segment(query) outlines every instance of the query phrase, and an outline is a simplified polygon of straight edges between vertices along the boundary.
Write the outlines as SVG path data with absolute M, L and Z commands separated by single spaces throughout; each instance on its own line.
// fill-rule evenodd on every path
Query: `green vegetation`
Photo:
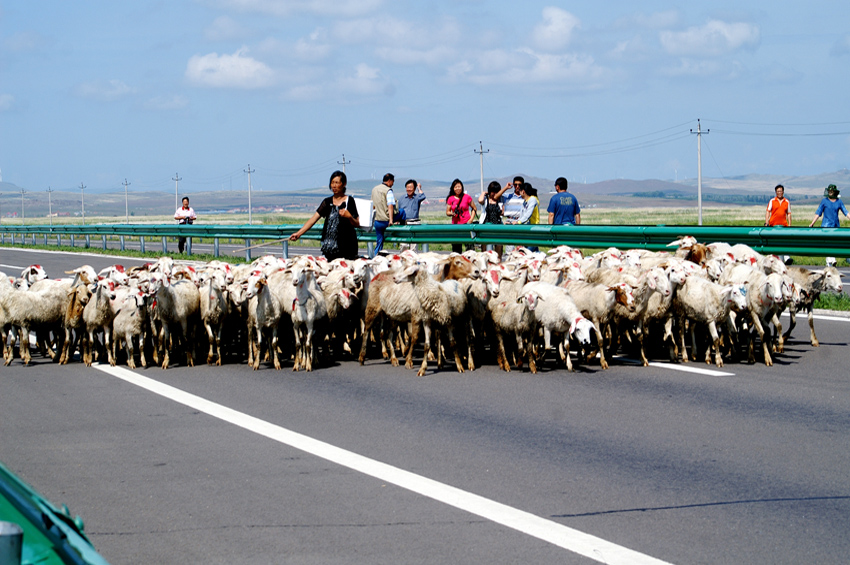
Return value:
M 814 308 L 820 309 L 840 311 L 850 311 L 850 297 L 846 294 L 823 293 L 814 303 Z

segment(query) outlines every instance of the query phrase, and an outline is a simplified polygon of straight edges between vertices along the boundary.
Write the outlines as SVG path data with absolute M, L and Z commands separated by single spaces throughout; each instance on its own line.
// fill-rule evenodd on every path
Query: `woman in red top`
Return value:
M 477 209 L 470 195 L 465 193 L 463 183 L 459 178 L 452 181 L 450 190 L 446 200 L 446 215 L 452 217 L 452 224 L 467 224 L 472 222 L 475 213 Z M 452 244 L 452 250 L 462 254 L 462 244 Z

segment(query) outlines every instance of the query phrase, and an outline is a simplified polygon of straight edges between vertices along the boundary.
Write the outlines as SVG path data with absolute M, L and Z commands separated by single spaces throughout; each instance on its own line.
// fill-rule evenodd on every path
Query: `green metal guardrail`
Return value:
M 78 516 L 72 519 L 66 506 L 59 510 L 0 463 L 0 520 L 17 524 L 23 529 L 22 565 L 108 565 L 108 562 L 99 555 L 84 534 L 82 521 Z
M 610 247 L 667 250 L 667 244 L 683 235 L 691 235 L 701 242 L 723 241 L 732 244 L 743 243 L 764 254 L 790 254 L 808 256 L 847 256 L 850 252 L 850 230 L 837 228 L 805 228 L 702 226 L 602 226 L 590 225 L 572 226 L 472 224 L 464 225 L 437 224 L 413 226 L 395 226 L 387 229 L 387 241 L 396 243 L 441 244 L 502 244 L 552 247 L 565 244 L 575 247 L 605 248 Z M 143 248 L 146 237 L 162 238 L 163 252 L 167 252 L 166 238 L 182 237 L 214 239 L 214 255 L 218 255 L 218 240 L 224 238 L 244 240 L 249 248 L 252 240 L 279 240 L 286 256 L 288 252 L 287 236 L 299 229 L 300 225 L 149 225 L 116 224 L 112 225 L 64 226 L 0 226 L 0 236 L 5 244 L 8 236 L 31 237 L 34 245 L 39 234 L 47 245 L 48 237 L 55 237 L 60 246 L 63 238 L 85 237 L 88 248 L 91 236 L 101 236 L 104 248 L 108 237 L 127 237 L 140 238 Z M 369 244 L 375 240 L 374 231 L 358 230 L 359 241 Z M 311 240 L 320 240 L 322 226 L 315 226 L 301 237 Z M 250 249 L 245 256 L 250 260 Z

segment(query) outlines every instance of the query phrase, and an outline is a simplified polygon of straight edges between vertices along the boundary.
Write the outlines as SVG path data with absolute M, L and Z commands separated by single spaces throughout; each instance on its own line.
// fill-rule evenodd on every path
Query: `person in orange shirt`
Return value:
M 769 202 L 766 210 L 765 221 L 765 226 L 782 226 L 791 227 L 791 221 L 790 203 L 784 196 L 784 185 L 778 184 L 775 188 L 775 192 L 776 196 Z
M 775 188 L 775 196 L 768 204 L 765 217 L 765 226 L 780 226 L 791 227 L 791 222 L 790 202 L 784 196 L 784 185 L 778 184 Z M 790 256 L 784 255 L 782 258 L 786 265 L 790 265 L 793 262 Z

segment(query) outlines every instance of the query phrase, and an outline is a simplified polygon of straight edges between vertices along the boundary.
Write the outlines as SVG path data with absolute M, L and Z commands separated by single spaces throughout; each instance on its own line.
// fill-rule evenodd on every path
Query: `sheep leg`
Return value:
M 132 334 L 127 334 L 124 338 L 127 356 L 127 364 L 130 369 L 135 369 L 136 367 L 134 357 L 134 353 L 133 338 Z
M 771 321 L 775 327 L 776 335 L 775 341 L 776 339 L 775 349 L 776 353 L 784 353 L 784 340 L 782 332 L 782 325 L 779 319 L 778 312 L 774 312 L 773 316 Z
M 813 316 L 813 311 L 811 305 L 808 308 L 808 320 L 810 331 L 811 345 L 814 347 L 819 347 L 819 341 L 815 334 Z
M 372 327 L 379 313 L 378 309 L 374 308 L 367 308 L 364 319 L 361 323 L 362 328 L 361 335 L 361 348 L 358 360 L 362 366 L 364 363 L 367 349 L 371 333 Z
M 467 367 L 469 371 L 474 371 L 476 367 L 474 359 L 476 334 L 471 318 L 467 324 L 467 350 L 468 354 Z
M 270 346 L 273 352 L 273 358 L 274 368 L 277 370 L 281 370 L 281 365 L 278 354 L 278 327 L 279 326 L 275 325 L 272 330 L 272 337 Z M 218 364 L 220 365 L 220 359 Z
M 678 341 L 680 345 L 681 349 L 682 362 L 686 363 L 689 361 L 687 348 L 685 342 L 685 336 L 684 319 L 681 317 L 678 326 Z
M 453 329 L 451 325 L 449 325 L 445 328 L 449 339 L 449 344 L 454 353 L 454 356 L 457 370 L 460 374 L 464 372 L 462 361 L 460 357 L 459 350 L 456 340 L 453 333 Z
M 562 359 L 565 363 L 568 370 L 570 371 L 574 370 L 571 359 L 570 354 L 570 337 L 568 333 L 565 333 L 562 341 L 559 345 L 559 353 Z
M 29 365 L 31 361 L 30 347 L 29 334 L 29 328 L 27 327 L 21 326 L 20 331 L 19 347 L 19 351 L 21 358 L 25 365 Z
M 598 348 L 600 359 L 600 365 L 602 369 L 608 369 L 609 365 L 605 357 L 605 351 L 603 337 L 601 331 L 600 331 L 598 322 L 594 320 L 593 323 L 598 342 Z
M 710 332 L 715 350 L 715 363 L 717 367 L 722 367 L 723 363 L 722 359 L 720 337 L 717 330 L 715 321 L 711 321 L 709 324 L 709 332 Z M 706 357 L 706 362 L 710 364 L 709 350 Z
M 408 369 L 413 369 L 413 363 L 412 359 L 413 355 L 413 350 L 415 346 L 418 341 L 420 330 L 420 325 L 419 321 L 411 321 L 411 333 L 409 346 L 407 351 L 405 367 Z
M 192 321 L 190 324 L 190 320 L 182 320 L 181 323 L 182 335 L 186 348 L 187 366 L 194 367 L 194 351 L 195 347 L 194 332 L 195 323 Z
M 431 335 L 432 333 L 430 323 L 426 321 L 423 321 L 424 335 L 424 351 L 423 360 L 421 365 L 417 373 L 417 376 L 424 376 L 427 369 L 428 358 L 428 354 L 430 350 L 431 346 Z
M 162 329 L 160 333 L 160 346 L 163 350 L 163 359 L 161 367 L 164 370 L 168 368 L 170 361 L 170 353 L 169 342 L 171 337 L 169 328 L 168 324 L 164 323 Z
M 212 365 L 215 358 L 215 338 L 212 327 L 208 321 L 204 321 L 204 327 L 207 333 L 209 348 L 207 359 L 207 364 Z
M 764 353 L 764 361 L 766 366 L 772 366 L 773 364 L 772 358 L 770 352 L 770 339 L 765 339 L 765 334 L 768 333 L 764 330 L 764 326 L 767 325 L 767 321 L 762 321 L 759 316 L 754 316 L 753 321 L 760 338 L 762 341 L 762 346 Z
M 216 362 L 217 367 L 221 365 L 221 337 L 223 330 L 223 323 L 220 321 L 216 328 L 215 333 Z
M 104 328 L 104 342 L 107 353 L 107 359 L 110 365 L 111 366 L 115 366 L 114 346 L 112 338 L 112 329 L 108 326 Z
M 789 338 L 792 331 L 796 325 L 796 307 L 792 300 L 792 302 L 789 306 L 789 311 L 790 319 L 789 326 L 787 330 L 783 336 L 783 341 L 787 341 Z
M 689 325 L 689 330 L 691 341 L 691 358 L 695 360 L 697 359 L 698 349 L 696 335 L 696 323 L 690 320 Z
M 501 332 L 497 330 L 495 333 L 497 338 L 498 345 L 497 354 L 497 362 L 500 368 L 504 371 L 509 372 L 511 371 L 510 364 L 508 361 L 505 349 L 504 340 L 503 336 Z

